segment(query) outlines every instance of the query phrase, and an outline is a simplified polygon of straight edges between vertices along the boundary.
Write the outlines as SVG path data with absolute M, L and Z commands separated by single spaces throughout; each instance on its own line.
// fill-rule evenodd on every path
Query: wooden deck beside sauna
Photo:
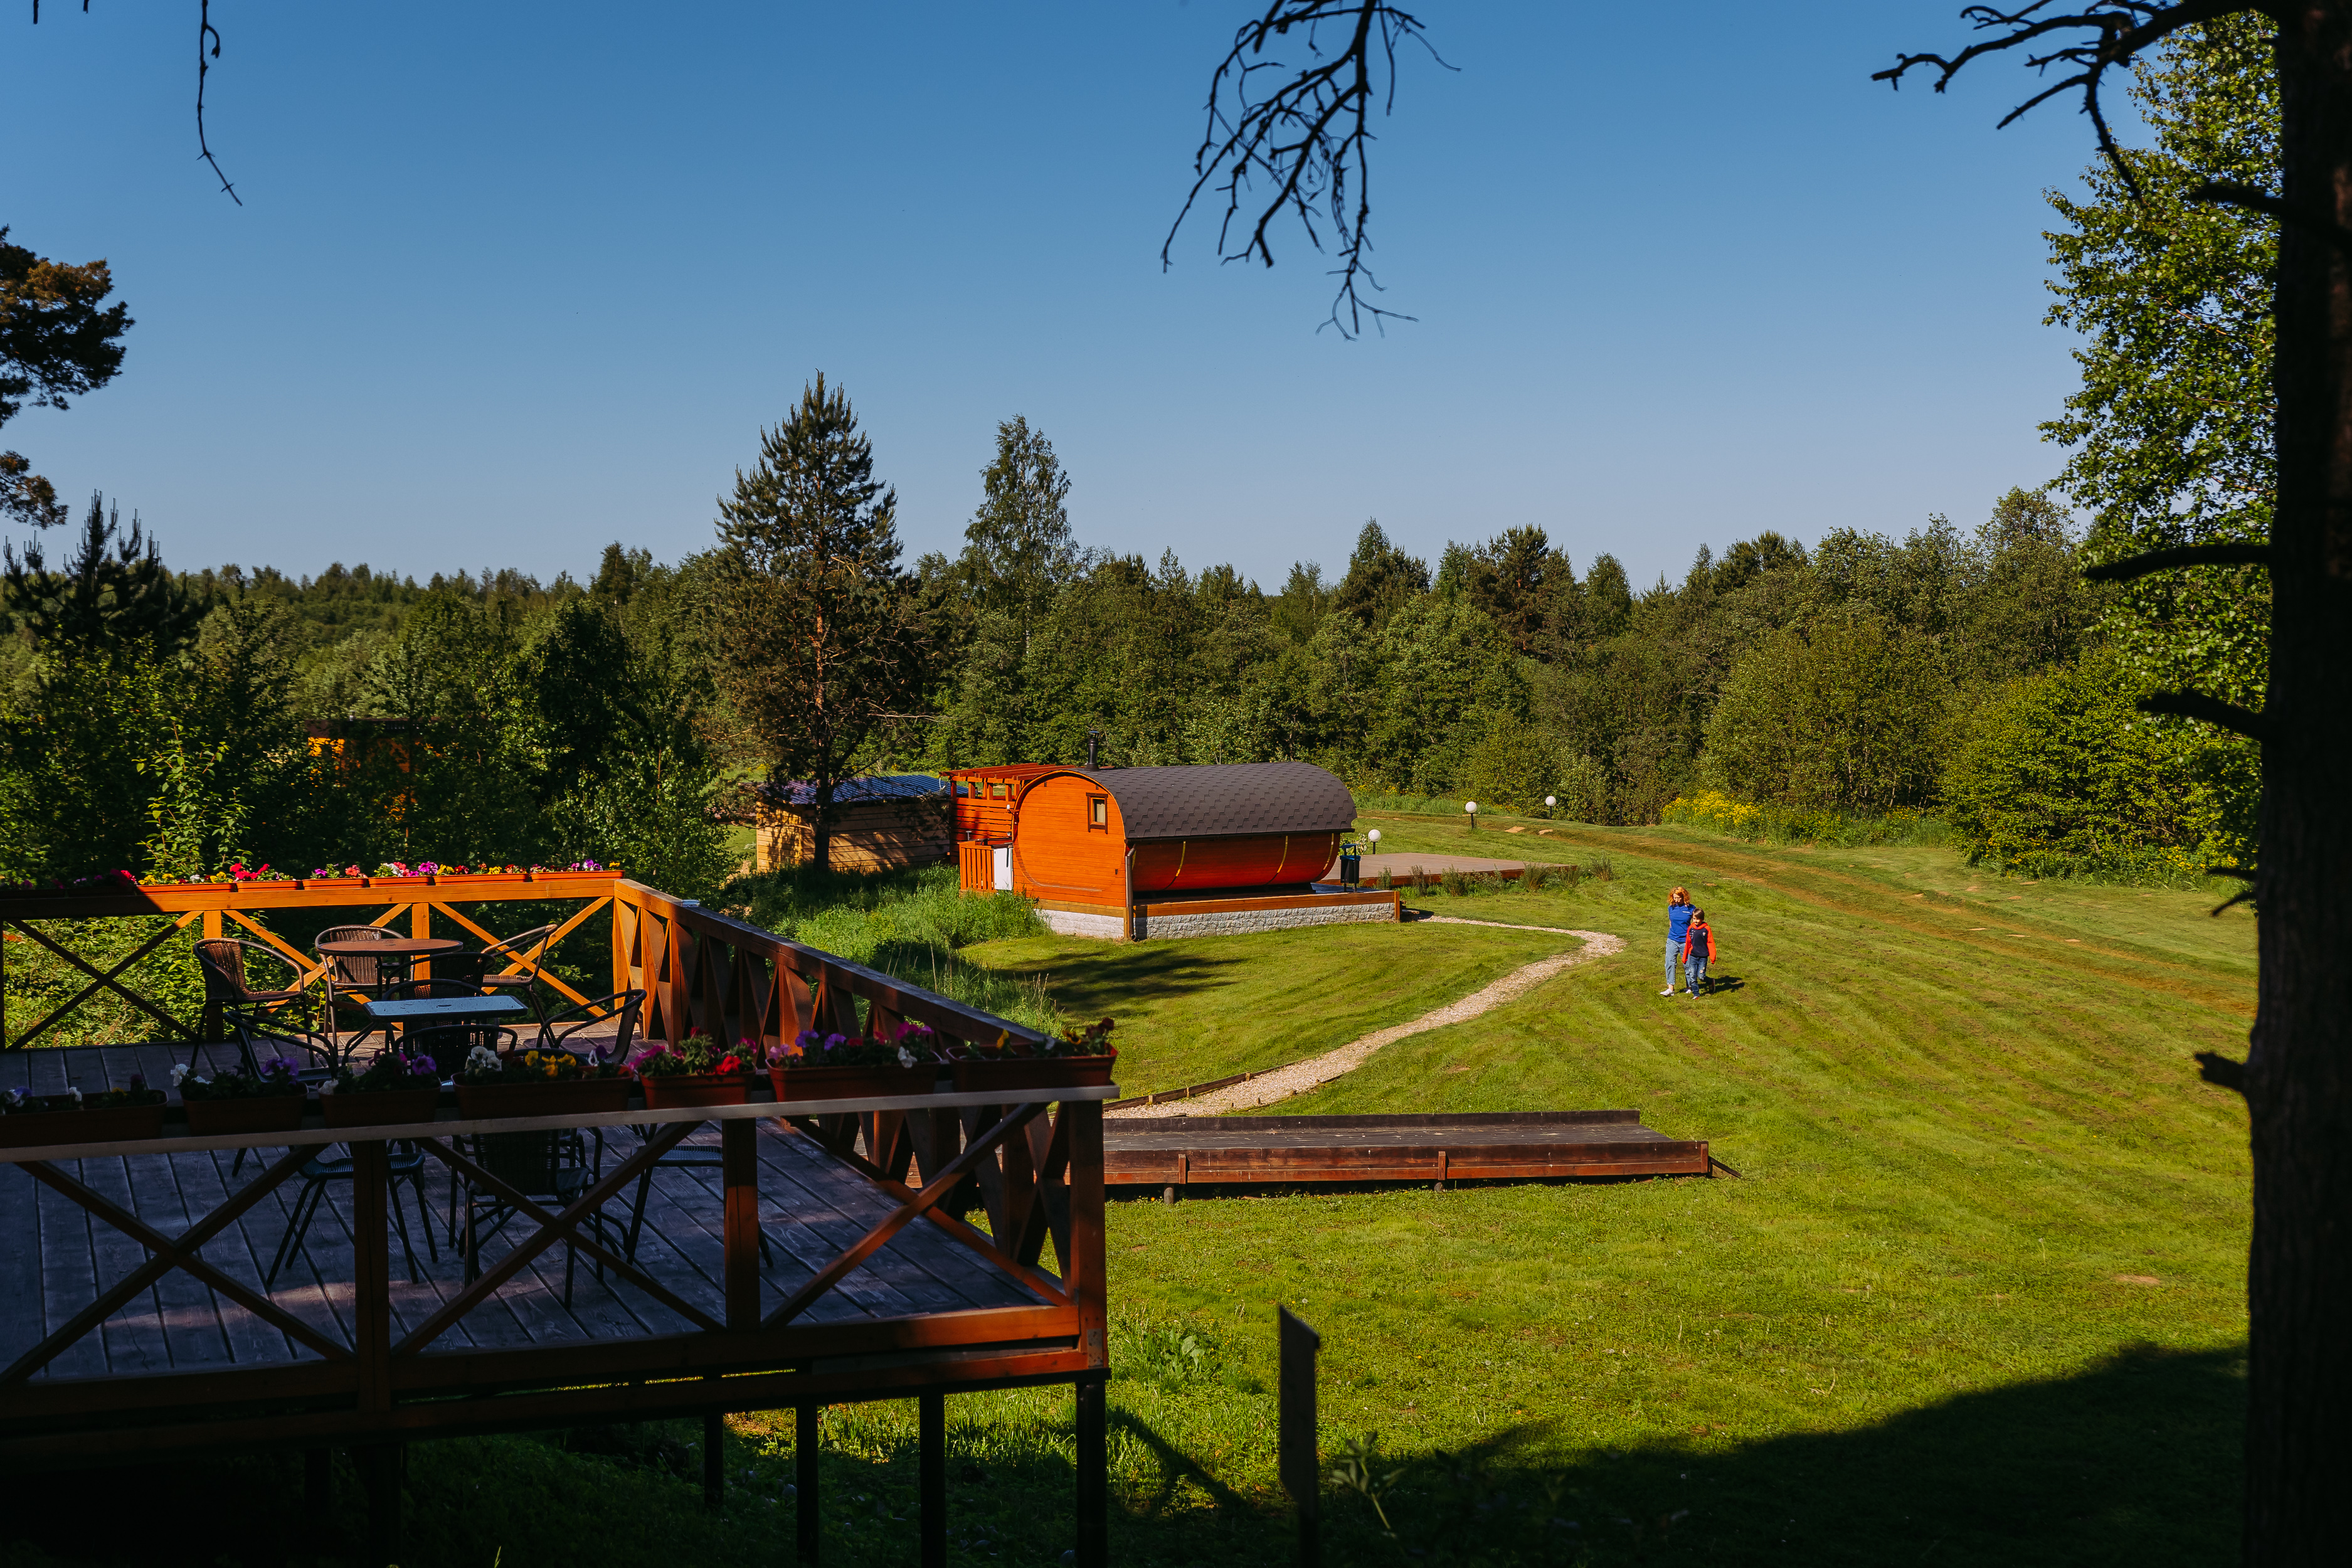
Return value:
M 1255 1187 L 1399 1183 L 1445 1184 L 1450 1182 L 1709 1174 L 1713 1167 L 1706 1141 L 1675 1140 L 1644 1125 L 1634 1110 L 1544 1112 L 1339 1116 L 1221 1116 L 1109 1121 L 1106 1125 L 1105 1182 L 1111 1186 L 1147 1187 L 1180 1194 L 1189 1187 Z
M 1077 1561 L 1105 1562 L 1103 1383 L 1108 1374 L 1103 1239 L 1102 1088 L 1004 1093 L 794 1102 L 466 1121 L 446 1106 L 429 1123 L 339 1130 L 194 1138 L 172 1122 L 162 1137 L 124 1143 L 0 1149 L 0 1458 L 18 1470 L 235 1449 L 352 1447 L 375 1498 L 396 1498 L 397 1445 L 436 1436 L 792 1407 L 800 1413 L 802 1539 L 814 1546 L 814 1412 L 825 1404 L 912 1396 L 921 1401 L 926 1476 L 944 1476 L 944 1396 L 980 1389 L 1067 1383 L 1077 1390 Z M 848 1031 L 916 1020 L 963 1040 L 1029 1031 L 611 875 L 536 890 L 613 910 L 614 989 L 644 988 L 648 1037 L 785 1039 L 805 1026 Z M 498 1189 L 457 1138 L 563 1127 L 602 1138 L 601 1177 L 559 1215 L 507 1188 L 524 1205 L 470 1283 L 450 1241 L 451 1171 Z M 235 1046 L 169 1043 L 0 1053 L 0 1091 L 169 1083 L 172 1064 L 232 1061 Z M 29 933 L 49 918 L 161 913 L 268 932 L 261 915 L 306 893 L 282 885 L 253 889 L 158 890 L 100 900 L 26 899 L 0 903 L 0 921 Z M 291 1218 L 308 1162 L 341 1143 L 352 1174 L 325 1186 L 303 1247 L 271 1287 L 262 1278 Z M 470 926 L 485 886 L 404 887 L 376 923 L 442 913 Z M 923 1559 L 944 1561 L 945 1487 L 923 1486 Z M 372 1557 L 389 1562 L 396 1504 L 372 1507 Z M 649 1186 L 635 1262 L 620 1237 L 643 1175 Z M 350 908 L 371 891 L 331 888 L 316 902 Z

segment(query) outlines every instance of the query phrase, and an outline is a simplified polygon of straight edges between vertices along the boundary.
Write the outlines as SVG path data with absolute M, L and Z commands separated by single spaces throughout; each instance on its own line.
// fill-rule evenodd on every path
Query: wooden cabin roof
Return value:
M 1116 801 L 1129 843 L 1257 835 L 1348 831 L 1357 812 L 1347 786 L 1328 771 L 1308 763 L 1271 763 L 1067 770 L 1104 788 Z

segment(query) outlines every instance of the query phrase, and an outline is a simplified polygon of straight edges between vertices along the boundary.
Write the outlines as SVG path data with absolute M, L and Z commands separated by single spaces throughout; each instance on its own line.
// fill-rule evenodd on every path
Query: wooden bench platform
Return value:
M 1189 1117 L 1106 1122 L 1105 1184 L 1181 1189 L 1189 1185 L 1269 1185 L 1612 1177 L 1710 1173 L 1708 1142 L 1673 1139 L 1643 1124 L 1637 1110 L 1599 1110 L 1416 1115 Z

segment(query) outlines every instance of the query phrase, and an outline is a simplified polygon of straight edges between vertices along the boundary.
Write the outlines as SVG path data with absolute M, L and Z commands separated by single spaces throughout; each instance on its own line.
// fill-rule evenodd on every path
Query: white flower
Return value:
M 191 1068 L 188 1063 L 176 1064 L 172 1069 L 170 1081 L 173 1088 L 176 1089 L 180 1087 L 184 1079 L 189 1075 Z
M 69 1086 L 69 1091 L 77 1106 L 81 1105 L 83 1098 L 82 1092 L 78 1086 Z
M 499 1070 L 500 1063 L 498 1055 L 487 1046 L 477 1045 L 470 1053 L 467 1061 L 467 1069 L 472 1071 L 493 1072 Z
M 908 1048 L 902 1045 L 898 1047 L 898 1053 L 902 1067 L 912 1068 L 917 1065 L 917 1059 Z

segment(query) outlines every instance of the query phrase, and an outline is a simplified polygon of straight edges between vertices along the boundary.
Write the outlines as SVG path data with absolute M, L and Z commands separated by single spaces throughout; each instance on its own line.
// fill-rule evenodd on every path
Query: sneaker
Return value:
M 1671 996 L 1675 994 L 1674 989 L 1670 986 L 1660 993 L 1661 996 Z

